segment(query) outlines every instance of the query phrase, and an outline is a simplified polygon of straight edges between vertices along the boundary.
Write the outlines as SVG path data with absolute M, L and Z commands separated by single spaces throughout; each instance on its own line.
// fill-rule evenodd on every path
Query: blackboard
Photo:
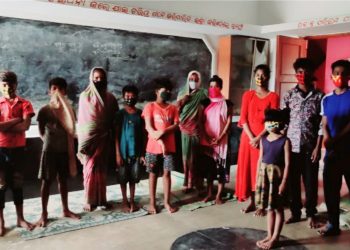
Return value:
M 120 98 L 122 86 L 132 83 L 141 89 L 140 98 L 146 101 L 151 100 L 154 94 L 154 90 L 151 83 L 154 78 L 161 77 L 169 77 L 174 84 L 173 99 L 184 84 L 189 71 L 195 69 L 201 72 L 205 88 L 210 76 L 211 54 L 202 40 L 198 39 L 143 33 L 93 27 L 0 17 L 0 69 L 7 69 L 15 72 L 18 77 L 18 94 L 31 101 L 36 111 L 48 102 L 48 81 L 52 78 L 58 76 L 65 78 L 69 84 L 68 95 L 76 106 L 80 94 L 88 84 L 89 72 L 93 66 L 103 66 L 108 72 L 109 90 Z

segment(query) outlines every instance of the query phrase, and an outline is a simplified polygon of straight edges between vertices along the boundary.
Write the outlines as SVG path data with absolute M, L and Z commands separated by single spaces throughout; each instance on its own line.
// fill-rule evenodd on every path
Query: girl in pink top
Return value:
M 202 162 L 203 161 L 202 167 L 208 182 L 207 191 L 207 197 L 202 201 L 207 202 L 212 198 L 213 186 L 213 180 L 217 179 L 219 183 L 215 201 L 218 204 L 222 204 L 221 194 L 225 184 L 229 181 L 227 170 L 227 163 L 226 163 L 228 144 L 228 130 L 231 123 L 232 115 L 230 111 L 230 107 L 221 92 L 222 86 L 222 79 L 215 75 L 210 80 L 209 92 L 210 104 L 205 108 L 203 117 L 204 129 L 204 133 L 201 139 L 201 143 L 203 154 Z

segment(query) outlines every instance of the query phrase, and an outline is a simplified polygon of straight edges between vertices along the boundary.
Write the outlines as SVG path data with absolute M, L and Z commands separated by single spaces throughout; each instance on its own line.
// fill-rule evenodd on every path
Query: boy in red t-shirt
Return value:
M 165 208 L 171 213 L 175 212 L 178 210 L 170 205 L 171 178 L 170 172 L 175 169 L 175 160 L 174 155 L 176 151 L 175 142 L 175 131 L 178 127 L 179 121 L 179 114 L 176 106 L 168 103 L 171 95 L 171 82 L 167 79 L 155 79 L 156 89 L 155 91 L 157 98 L 155 102 L 148 103 L 143 110 L 142 116 L 145 120 L 146 128 L 148 132 L 148 140 L 145 157 L 147 169 L 149 173 L 150 197 L 150 206 L 148 210 L 150 214 L 157 214 L 155 195 L 156 196 L 157 177 L 163 175 L 164 203 Z
M 12 188 L 14 203 L 16 207 L 17 219 L 17 226 L 31 230 L 35 227 L 25 220 L 23 214 L 23 191 L 22 187 L 23 183 L 23 177 L 20 165 L 19 160 L 23 158 L 25 143 L 25 131 L 28 130 L 31 123 L 31 119 L 34 115 L 33 107 L 30 102 L 16 95 L 17 81 L 17 77 L 14 72 L 4 71 L 0 73 L 0 90 L 2 94 L 0 98 L 0 236 L 5 235 L 5 224 L 3 216 L 3 210 L 5 206 L 5 194 L 7 187 Z

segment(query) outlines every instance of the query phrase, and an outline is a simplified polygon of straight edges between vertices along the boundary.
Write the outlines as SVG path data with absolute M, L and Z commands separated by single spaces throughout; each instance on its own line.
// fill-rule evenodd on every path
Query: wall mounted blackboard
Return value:
M 8 69 L 17 73 L 19 81 L 18 94 L 32 101 L 35 111 L 48 102 L 47 92 L 49 79 L 57 76 L 64 77 L 69 84 L 68 96 L 76 105 L 80 93 L 87 86 L 90 69 L 95 66 L 101 66 L 108 70 L 109 88 L 115 95 L 120 97 L 122 87 L 130 83 L 136 84 L 141 90 L 141 98 L 145 100 L 151 100 L 154 92 L 150 82 L 157 77 L 169 77 L 174 83 L 174 98 L 185 81 L 189 71 L 195 69 L 202 73 L 203 83 L 207 83 L 210 75 L 211 56 L 209 51 L 202 40 L 198 39 L 159 35 L 83 26 L 10 18 L 0 17 L 0 69 Z

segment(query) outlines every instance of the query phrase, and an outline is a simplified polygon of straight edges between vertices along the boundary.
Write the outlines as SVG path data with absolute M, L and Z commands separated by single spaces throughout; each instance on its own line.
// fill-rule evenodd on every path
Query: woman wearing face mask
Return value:
M 205 178 L 207 178 L 207 197 L 202 201 L 206 202 L 212 199 L 213 185 L 214 178 L 219 180 L 218 189 L 215 200 L 215 204 L 222 204 L 221 194 L 225 185 L 229 180 L 229 171 L 227 171 L 227 166 L 226 162 L 228 142 L 228 130 L 231 123 L 232 113 L 232 105 L 225 100 L 221 92 L 223 82 L 221 78 L 215 75 L 210 80 L 209 94 L 210 104 L 205 109 L 203 115 L 203 122 L 204 126 L 203 130 L 203 134 L 201 138 L 201 147 L 203 155 L 200 157 L 202 161 L 201 167 Z
M 248 213 L 256 210 L 255 201 L 255 190 L 256 182 L 257 164 L 259 156 L 259 142 L 261 138 L 266 132 L 264 128 L 264 111 L 269 108 L 274 109 L 279 108 L 279 98 L 277 94 L 268 90 L 268 84 L 270 76 L 270 68 L 266 65 L 259 65 L 254 69 L 255 77 L 256 90 L 250 90 L 245 92 L 242 98 L 242 102 L 240 118 L 238 125 L 243 128 L 240 144 L 238 158 L 235 194 L 238 200 L 243 202 L 250 198 L 250 203 L 247 208 L 240 210 L 244 213 Z M 266 212 L 262 209 L 258 209 L 254 214 L 258 216 L 263 216 Z
M 195 161 L 198 157 L 199 140 L 200 128 L 199 123 L 202 110 L 200 103 L 207 98 L 207 90 L 200 88 L 201 84 L 201 74 L 197 71 L 191 71 L 188 75 L 186 85 L 179 91 L 177 105 L 180 111 L 180 125 L 182 144 L 182 155 L 184 172 L 185 176 L 184 181 L 184 192 L 187 193 L 193 190 L 193 186 L 196 181 L 196 163 Z
M 106 199 L 106 179 L 108 160 L 111 155 L 111 150 L 113 143 L 113 137 L 111 132 L 113 127 L 113 117 L 118 109 L 118 104 L 115 97 L 111 93 L 107 91 L 107 72 L 102 68 L 92 68 L 90 75 L 90 82 L 87 88 L 81 94 L 79 100 L 78 125 L 77 127 L 78 141 L 78 152 L 77 156 L 83 165 L 84 187 L 86 203 L 84 207 L 84 211 L 92 211 L 99 206 L 110 207 Z

